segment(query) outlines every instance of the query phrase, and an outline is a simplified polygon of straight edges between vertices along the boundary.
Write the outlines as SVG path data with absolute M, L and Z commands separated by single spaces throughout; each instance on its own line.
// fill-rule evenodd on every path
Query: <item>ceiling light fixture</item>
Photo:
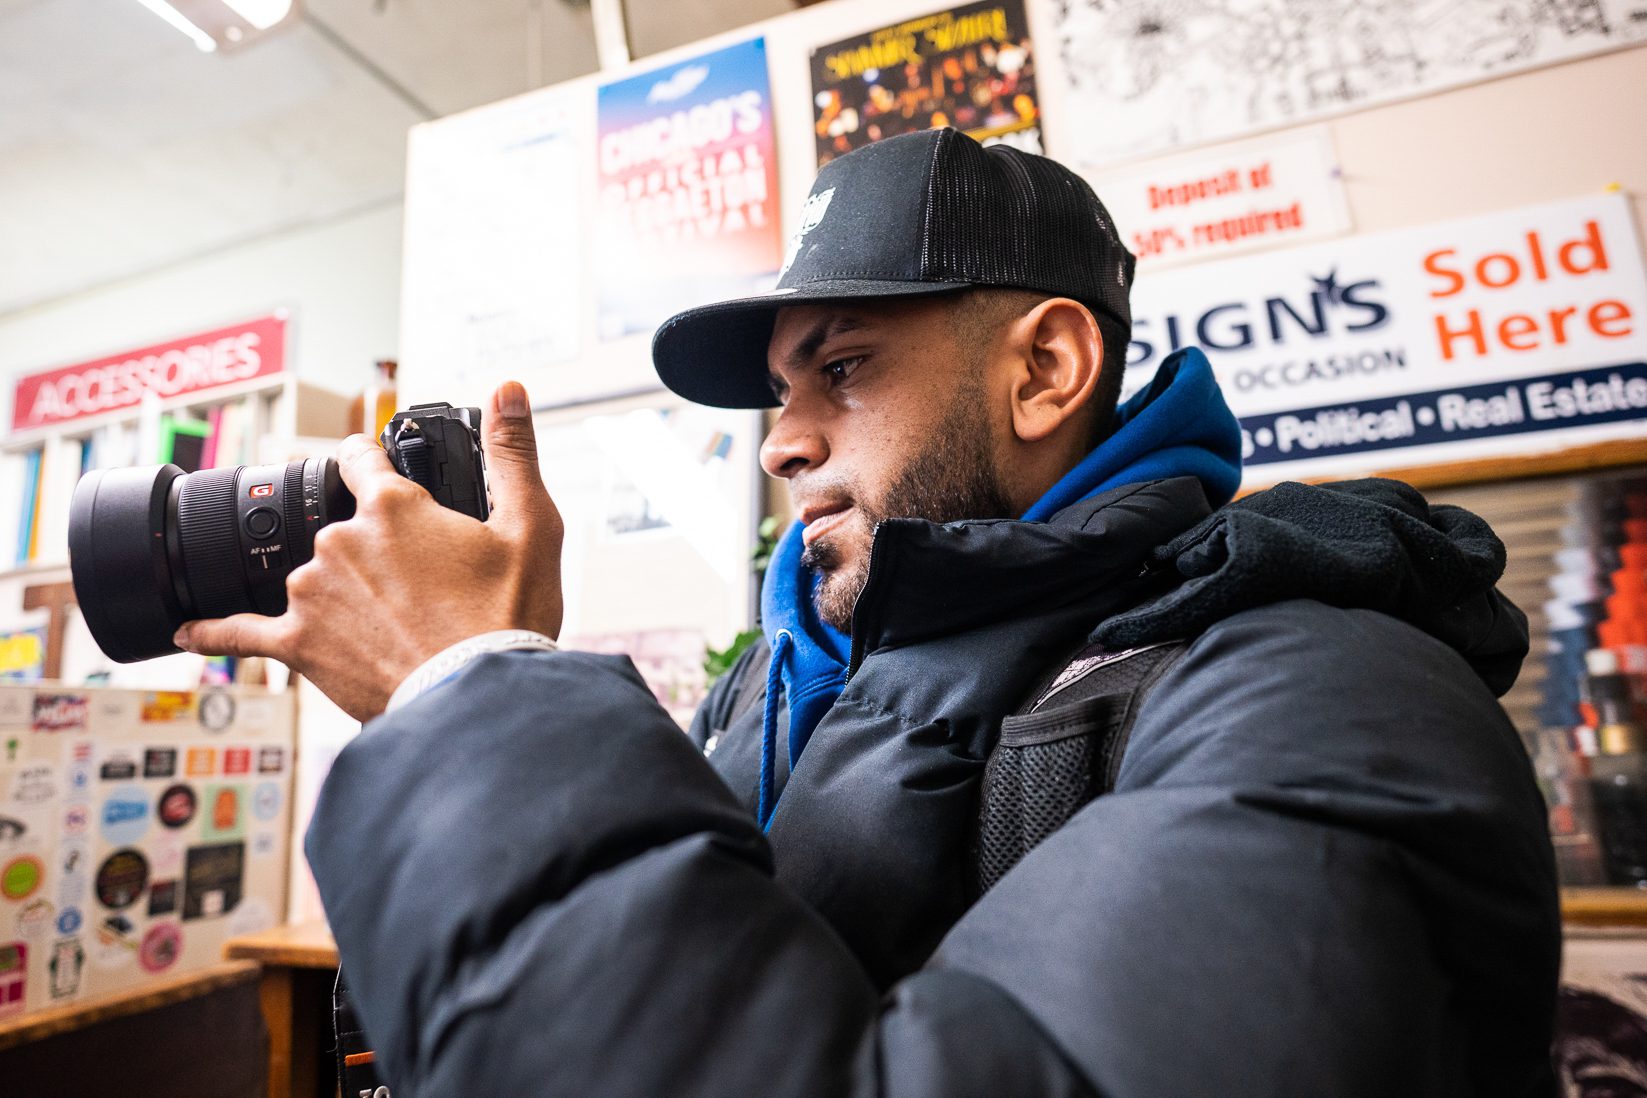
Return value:
M 202 52 L 212 52 L 218 47 L 214 39 L 165 0 L 137 0 L 140 4 L 189 37 Z
M 137 0 L 145 7 L 185 34 L 204 52 L 242 47 L 280 24 L 296 22 L 297 0 Z

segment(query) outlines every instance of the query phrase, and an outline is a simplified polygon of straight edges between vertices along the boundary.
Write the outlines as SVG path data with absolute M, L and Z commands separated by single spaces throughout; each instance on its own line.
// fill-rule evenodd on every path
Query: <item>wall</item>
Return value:
M 11 381 L 20 375 L 138 347 L 255 316 L 284 305 L 293 313 L 288 368 L 307 381 L 341 392 L 359 391 L 373 376 L 372 360 L 396 355 L 398 336 L 398 296 L 401 244 L 401 204 L 394 201 L 333 221 L 264 239 L 0 317 L 0 414 L 10 423 Z

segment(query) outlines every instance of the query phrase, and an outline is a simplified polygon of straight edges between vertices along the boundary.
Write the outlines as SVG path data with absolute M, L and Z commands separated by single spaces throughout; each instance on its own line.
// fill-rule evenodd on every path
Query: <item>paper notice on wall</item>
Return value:
M 1331 141 L 1326 129 L 1319 127 L 1196 154 L 1151 162 L 1145 169 L 1089 174 L 1089 178 L 1142 269 L 1227 256 L 1341 234 L 1350 228 L 1347 204 Z
M 595 251 L 598 332 L 604 340 L 650 331 L 670 315 L 695 305 L 762 292 L 774 284 L 782 253 L 777 203 L 777 165 L 764 39 L 757 38 L 671 66 L 602 86 L 598 93 L 599 234 Z
M 1248 483 L 1474 459 L 1647 434 L 1647 277 L 1626 197 L 1608 194 L 1142 275 L 1132 294 L 1134 326 L 1125 389 L 1136 392 L 1173 349 L 1193 345 L 1203 348 L 1243 429 Z
M 1063 0 L 1047 7 L 1064 75 L 1062 127 L 1054 131 L 1055 152 L 1072 165 L 1094 166 L 1145 153 L 1234 137 L 1458 86 L 1647 40 L 1642 0 L 1230 0 L 1219 4 Z
M 968 4 L 889 26 L 815 49 L 811 56 L 815 132 L 819 167 L 840 155 L 886 137 L 950 125 L 987 144 L 1003 142 L 1036 154 L 1043 153 L 1033 52 L 1022 0 L 993 0 Z
M 556 391 L 555 368 L 578 356 L 582 313 L 579 177 L 584 168 L 583 150 L 573 125 L 576 105 L 564 93 L 548 90 L 412 129 L 409 145 L 402 313 L 402 376 L 412 378 L 439 373 L 441 400 L 483 404 L 494 385 L 508 377 L 523 381 L 533 392 Z

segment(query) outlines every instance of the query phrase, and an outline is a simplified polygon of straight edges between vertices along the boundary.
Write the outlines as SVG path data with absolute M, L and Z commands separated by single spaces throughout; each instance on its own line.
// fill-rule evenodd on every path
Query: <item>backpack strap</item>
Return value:
M 371 1041 L 360 1026 L 341 967 L 338 972 L 333 994 L 333 1018 L 336 1041 L 339 1094 L 343 1098 L 391 1098 L 389 1088 L 383 1084 L 377 1069 Z
M 983 894 L 1032 849 L 1067 822 L 1087 803 L 1113 789 L 1133 724 L 1148 695 L 1183 653 L 1186 642 L 1174 641 L 1116 652 L 1088 644 L 1043 682 L 1016 713 L 1003 719 L 1000 736 L 987 758 L 981 784 L 972 857 L 973 896 Z

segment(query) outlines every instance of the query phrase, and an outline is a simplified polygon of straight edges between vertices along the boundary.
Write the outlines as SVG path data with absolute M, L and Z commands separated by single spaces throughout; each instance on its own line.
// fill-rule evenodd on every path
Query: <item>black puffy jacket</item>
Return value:
M 1554 1093 L 1548 1058 L 1560 938 L 1555 883 L 1542 803 L 1521 744 L 1496 701 L 1526 653 L 1525 620 L 1493 591 L 1503 549 L 1479 520 L 1388 482 L 1262 493 L 1211 516 L 1194 480 L 1124 487 L 1064 511 L 1048 524 L 883 522 L 855 622 L 852 678 L 786 781 L 767 836 L 752 821 L 758 705 L 719 734 L 709 763 L 666 717 L 626 659 L 575 653 L 493 655 L 368 728 L 336 761 L 306 845 L 365 1022 L 398 1098 L 468 1095 L 1236 1096 L 1516 1096 Z M 1120 645 L 1176 636 L 1192 641 L 1140 710 L 1113 792 L 1093 801 L 979 899 L 968 893 L 968 843 L 980 772 L 1004 716 L 1088 635 Z

